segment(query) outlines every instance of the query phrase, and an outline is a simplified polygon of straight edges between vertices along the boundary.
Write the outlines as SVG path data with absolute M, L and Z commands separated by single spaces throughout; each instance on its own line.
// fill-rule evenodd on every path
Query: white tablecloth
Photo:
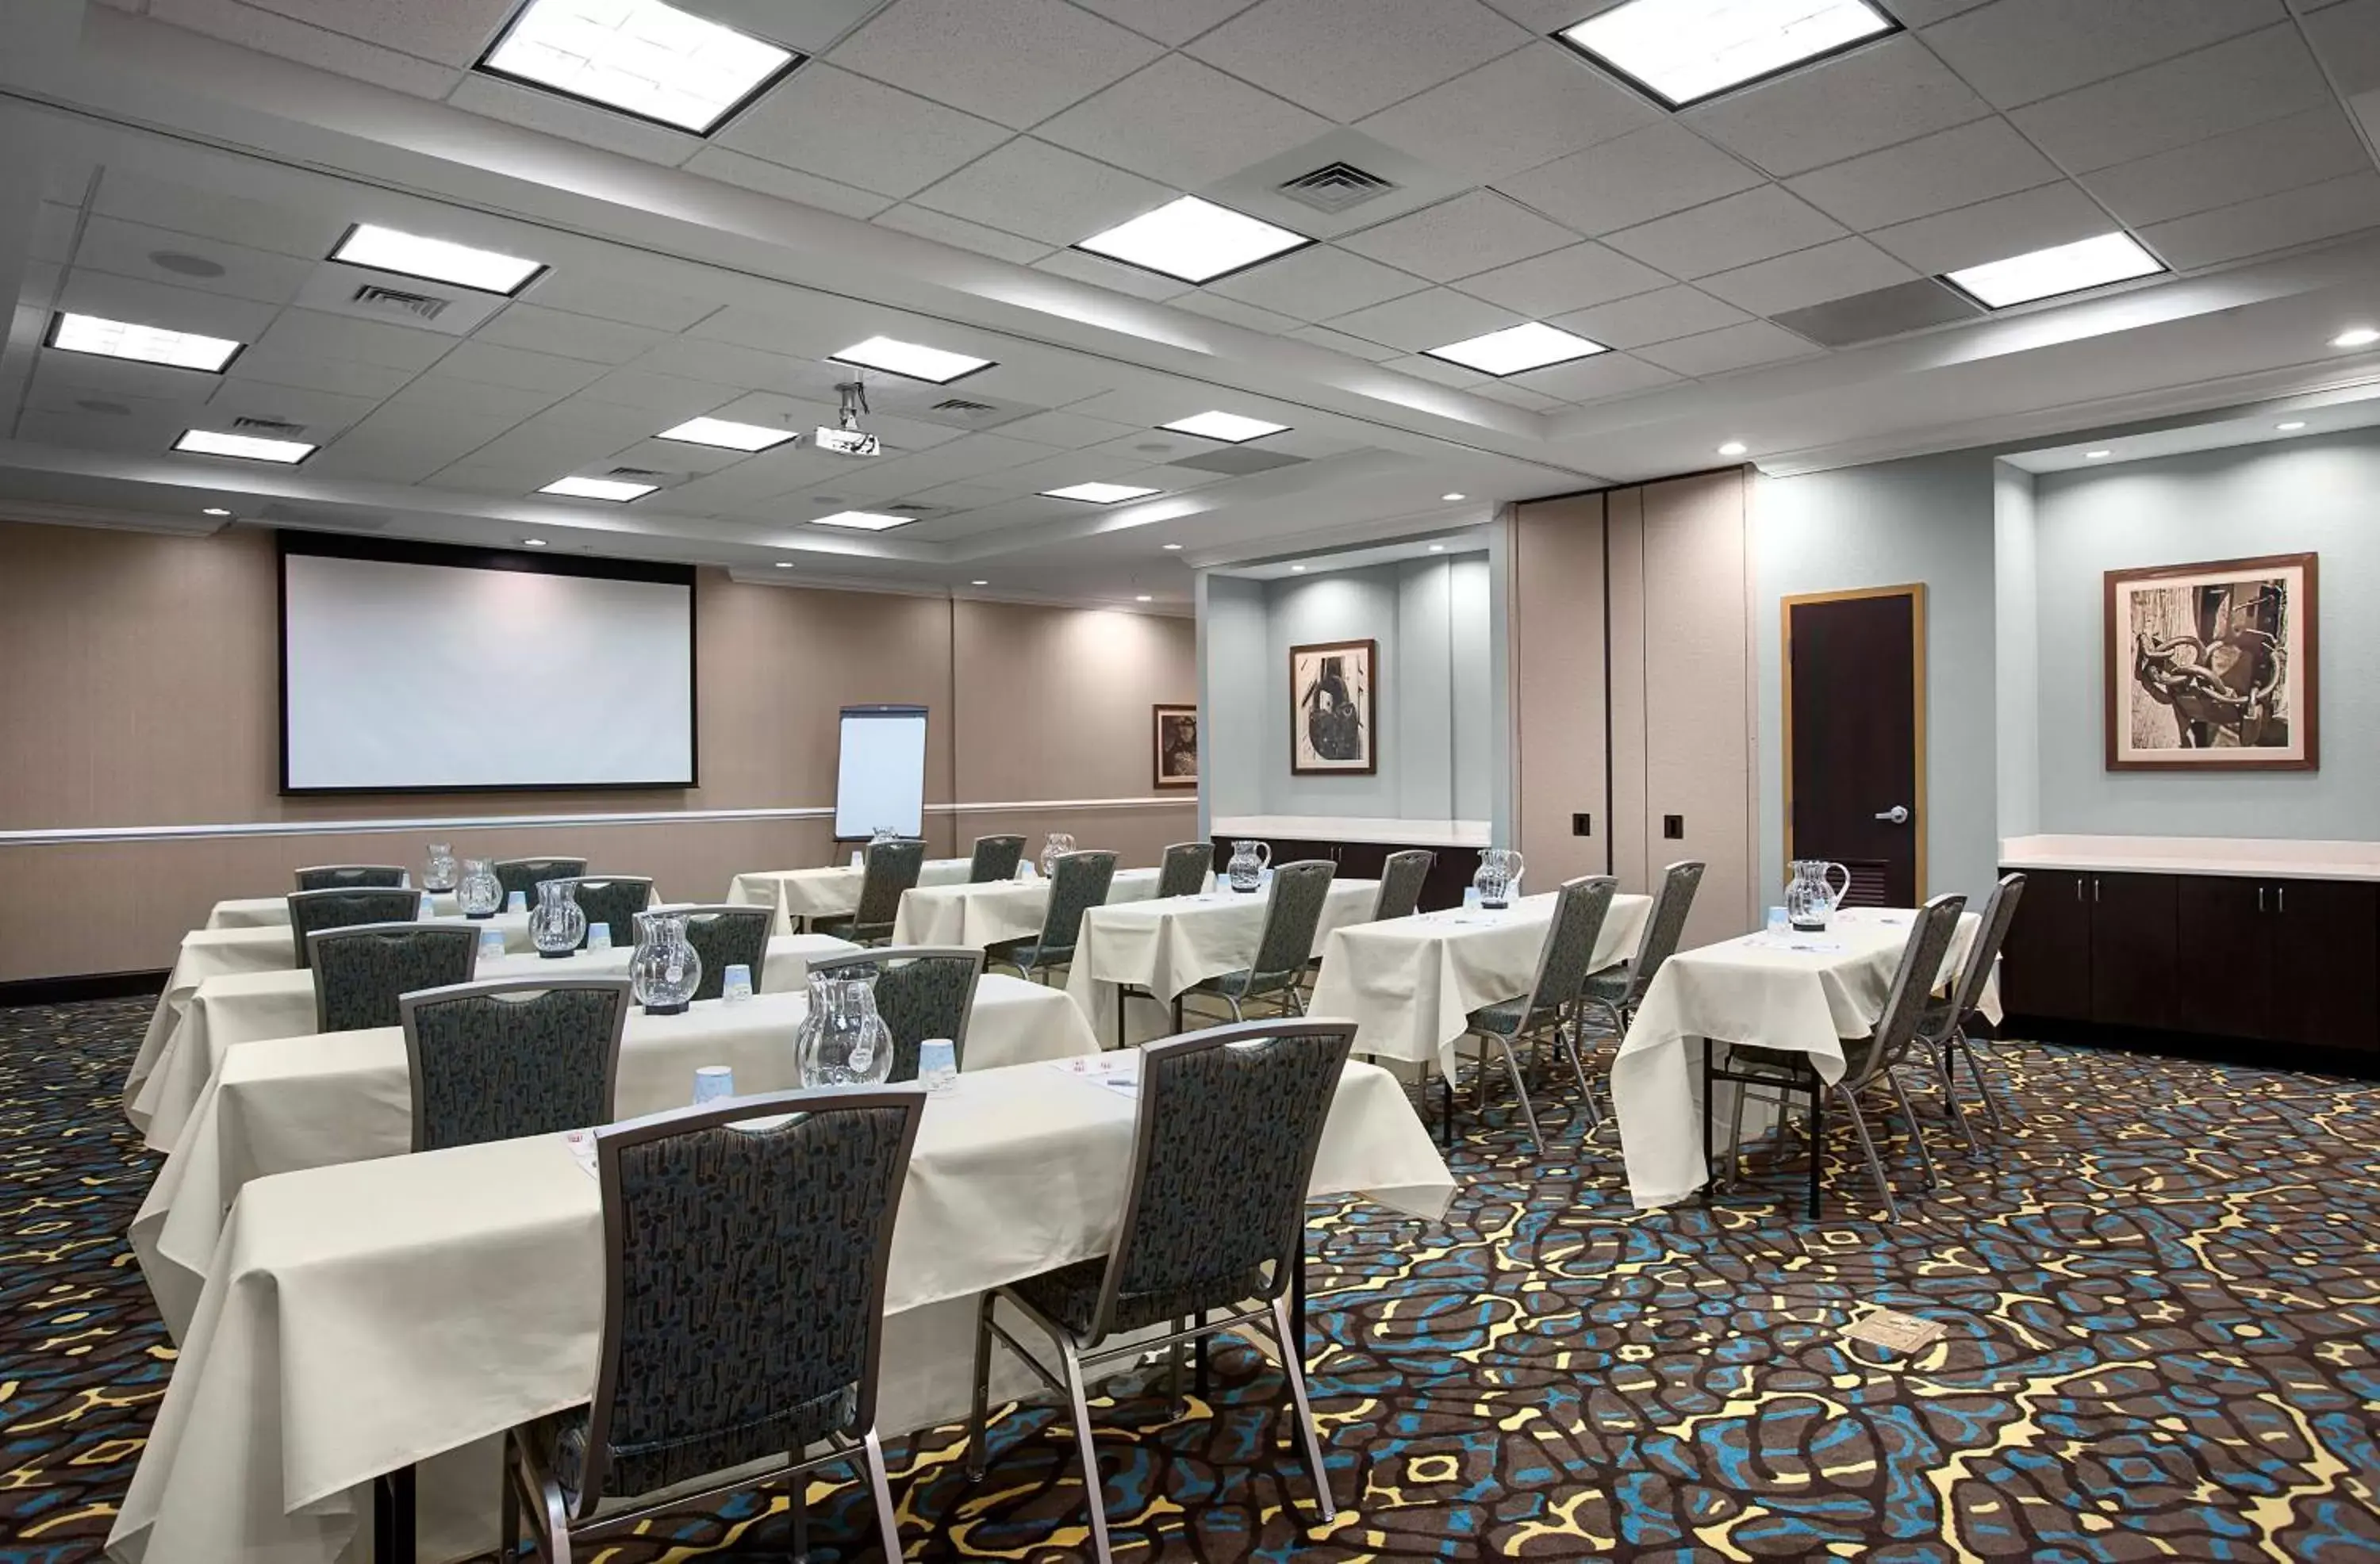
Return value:
M 1307 1009 L 1310 1015 L 1356 1021 L 1356 1053 L 1433 1066 L 1451 1074 L 1456 1040 L 1463 1034 L 1471 1011 L 1525 995 L 1534 980 L 1557 900 L 1556 893 L 1523 897 L 1502 911 L 1456 909 L 1346 927 L 1330 934 Z M 1592 961 L 1596 971 L 1630 958 L 1637 944 L 1652 903 L 1645 895 L 1616 895 L 1602 927 Z
M 1825 934 L 1756 934 L 1676 953 L 1658 971 L 1611 1068 L 1611 1087 L 1633 1196 L 1639 1207 L 1664 1206 L 1687 1198 L 1706 1181 L 1698 1105 L 1700 1057 L 1687 1044 L 1710 1039 L 1808 1053 L 1823 1080 L 1838 1081 L 1845 1069 L 1841 1039 L 1866 1036 L 1881 1010 L 1910 933 L 1911 911 L 1895 909 L 1843 910 Z M 1945 977 L 1955 977 L 1979 925 L 1975 913 L 1962 915 L 1943 968 Z M 1985 996 L 1985 1013 L 1998 1017 L 1997 979 Z
M 1037 878 L 988 884 L 922 885 L 903 894 L 891 941 L 895 945 L 968 946 L 979 949 L 1001 940 L 1036 938 L 1041 931 L 1051 883 Z M 1150 867 L 1116 870 L 1107 898 L 1108 904 L 1149 900 L 1154 894 L 1160 869 Z
M 730 904 L 772 906 L 777 912 L 776 933 L 792 933 L 795 919 L 848 915 L 856 910 L 864 879 L 864 870 L 847 865 L 790 870 L 744 872 L 733 876 L 726 899 Z M 927 859 L 921 867 L 918 884 L 926 887 L 967 883 L 971 858 Z
M 540 1137 L 310 1170 L 253 1182 L 242 1192 L 209 1265 L 204 1290 L 108 1545 L 116 1558 L 176 1564 L 330 1561 L 355 1539 L 372 1475 L 419 1461 L 423 1558 L 493 1546 L 497 1482 L 492 1434 L 589 1398 L 599 1345 L 602 1263 L 599 1188 L 561 1137 Z M 963 1415 L 970 1376 L 974 1298 L 981 1290 L 1104 1253 L 1111 1243 L 1130 1164 L 1135 1100 L 1045 1063 L 964 1074 L 952 1095 L 929 1098 L 908 1174 L 890 1265 L 880 1427 L 890 1435 Z M 1441 1216 L 1454 1186 L 1427 1133 L 1393 1079 L 1360 1061 L 1342 1078 L 1309 1186 L 1318 1195 L 1359 1191 L 1425 1219 Z M 994 1395 L 1014 1394 L 1005 1358 Z
M 304 1036 L 316 1030 L 312 973 L 292 969 L 214 977 L 198 987 L 126 1109 L 152 1149 L 171 1152 L 227 1049 L 257 1039 Z M 564 958 L 513 954 L 476 964 L 476 980 L 540 976 L 587 976 L 624 972 L 634 948 L 623 943 L 607 951 L 582 951 Z M 773 937 L 756 987 L 764 992 L 804 988 L 808 957 L 856 951 L 853 943 L 824 935 Z
M 1193 896 L 1114 904 L 1090 909 L 1084 917 L 1067 986 L 1104 1041 L 1113 1041 L 1118 1019 L 1119 986 L 1130 984 L 1166 1002 L 1203 979 L 1249 967 L 1261 934 L 1270 893 L 1238 893 L 1225 889 Z M 1337 878 L 1330 886 L 1311 952 L 1319 954 L 1334 929 L 1368 918 L 1378 898 L 1378 880 Z M 1153 1037 L 1170 1029 L 1170 1016 L 1150 1015 L 1136 1031 Z
M 288 927 L 289 921 L 285 898 L 281 896 L 223 900 L 213 904 L 204 927 L 211 930 L 249 928 Z M 454 892 L 431 892 L 433 916 L 453 917 L 461 915 L 461 909 Z
M 260 1040 L 227 1051 L 132 1224 L 130 1241 L 168 1328 L 179 1339 L 191 1317 L 225 1216 L 241 1187 L 254 1179 L 291 1170 L 407 1153 L 411 1141 L 411 1095 L 402 1032 L 394 1028 Z M 677 1017 L 630 1012 L 623 1039 L 618 1106 L 623 1119 L 684 1105 L 691 1098 L 693 1071 L 706 1064 L 729 1064 L 744 1094 L 798 1086 L 793 1037 L 807 1010 L 807 995 L 778 991 L 735 1005 L 706 1000 Z M 984 976 L 968 1022 L 964 1064 L 972 1071 L 1093 1053 L 1099 1049 L 1080 1011 L 1062 993 L 1008 976 Z

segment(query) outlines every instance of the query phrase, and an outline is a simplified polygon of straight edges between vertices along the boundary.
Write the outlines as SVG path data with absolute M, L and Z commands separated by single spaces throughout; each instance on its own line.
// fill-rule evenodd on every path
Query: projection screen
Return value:
M 282 534 L 283 791 L 289 793 L 692 787 L 696 781 L 693 575 L 686 568 L 562 559 Z

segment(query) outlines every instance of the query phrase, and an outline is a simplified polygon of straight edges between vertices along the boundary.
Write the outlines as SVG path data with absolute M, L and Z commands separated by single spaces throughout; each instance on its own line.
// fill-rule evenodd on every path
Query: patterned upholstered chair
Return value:
M 1435 854 L 1426 849 L 1408 849 L 1390 855 L 1385 861 L 1371 921 L 1381 921 L 1413 916 L 1418 910 L 1418 901 L 1435 860 Z
M 2022 873 L 2009 873 L 1997 883 L 1979 918 L 1979 925 L 1962 967 L 1945 995 L 1930 998 L 1918 1022 L 1918 1039 L 1930 1053 L 1949 1113 L 1972 1153 L 1977 1148 L 1973 1129 L 1958 1097 L 1955 1062 L 1962 1058 L 1981 1104 L 1994 1130 L 2003 1123 L 2000 1109 L 1987 1085 L 1967 1027 L 1975 1022 L 2027 880 Z
M 589 936 L 595 925 L 607 925 L 613 943 L 623 946 L 633 944 L 635 938 L 634 915 L 647 909 L 653 898 L 653 881 L 650 877 L 587 876 L 566 877 L 574 888 L 574 899 L 586 916 Z M 579 949 L 585 949 L 589 935 L 582 935 Z M 533 891 L 529 898 L 533 907 L 536 898 Z
M 385 922 L 315 931 L 308 937 L 309 964 L 313 973 L 317 1033 L 326 1033 L 399 1025 L 401 998 L 404 994 L 470 982 L 474 972 L 480 931 L 465 925 Z
M 990 1341 L 996 1337 L 1068 1400 L 1088 1500 L 1094 1558 L 1105 1564 L 1112 1558 L 1086 1384 L 1085 1365 L 1170 1344 L 1178 1357 L 1180 1343 L 1262 1322 L 1278 1342 L 1283 1386 L 1323 1524 L 1336 1514 L 1308 1401 L 1302 1336 L 1291 1302 L 1303 1261 L 1305 1205 L 1317 1151 L 1354 1036 L 1354 1024 L 1285 1018 L 1207 1031 L 1148 1044 L 1141 1051 L 1134 1163 L 1114 1248 L 1104 1257 L 1082 1261 L 981 1295 L 966 1471 L 973 1479 L 984 1472 Z M 1060 1362 L 1052 1371 L 996 1317 L 1002 1302 L 1047 1337 Z M 1153 1326 L 1170 1334 L 1120 1344 L 1114 1337 Z
M 1314 951 L 1320 920 L 1336 867 L 1330 860 L 1316 859 L 1278 866 L 1273 871 L 1267 912 L 1251 966 L 1201 980 L 1174 999 L 1174 1030 L 1181 1030 L 1185 1019 L 1184 1000 L 1193 995 L 1220 999 L 1229 1008 L 1233 1021 L 1244 1020 L 1244 1007 L 1258 998 L 1273 996 L 1285 1012 L 1303 1013 L 1303 997 L 1299 987 Z
M 1667 866 L 1633 958 L 1588 976 L 1579 1014 L 1581 1039 L 1609 1035 L 1615 1047 L 1624 1036 L 1656 974 L 1680 945 L 1706 864 L 1688 859 Z M 1606 1121 L 1598 1083 L 1609 1068 L 1608 1060 L 1589 1083 L 1589 1103 L 1598 1126 Z
M 302 970 L 310 965 L 309 939 L 314 932 L 359 925 L 409 922 L 418 919 L 419 896 L 410 890 L 392 888 L 373 889 L 337 888 L 297 891 L 285 898 L 297 966 Z
M 304 867 L 295 870 L 295 889 L 299 891 L 345 889 L 394 889 L 406 887 L 407 871 L 401 867 L 375 865 L 333 865 Z
M 419 1152 L 607 1124 L 615 1118 L 619 1049 L 633 994 L 626 977 L 543 979 L 531 977 L 477 983 L 406 993 L 397 1004 L 408 1059 L 413 1107 L 412 1150 Z
M 1197 894 L 1205 890 L 1208 878 L 1212 871 L 1214 850 L 1210 843 L 1192 842 L 1169 845 L 1163 851 L 1155 898 L 1163 899 Z
M 917 1079 L 921 1042 L 930 1038 L 948 1038 L 963 1069 L 965 1036 L 985 954 L 972 947 L 888 947 L 880 950 L 814 958 L 808 962 L 809 973 L 870 977 L 877 1009 L 893 1037 L 894 1060 L 890 1080 L 896 1083 Z
M 914 838 L 873 843 L 867 848 L 861 892 L 854 914 L 811 918 L 811 930 L 836 936 L 862 944 L 881 943 L 891 939 L 902 895 L 917 884 L 924 862 L 924 843 Z
M 763 991 L 763 973 L 770 947 L 774 915 L 772 908 L 725 904 L 703 904 L 674 909 L 686 914 L 686 938 L 702 963 L 701 977 L 692 999 L 698 1000 L 722 998 L 728 964 L 743 964 L 748 969 L 755 993 Z
M 875 1419 L 886 1272 L 894 1222 L 925 1096 L 915 1087 L 782 1093 L 664 1113 L 599 1130 L 594 1139 L 604 1223 L 605 1290 L 597 1374 L 589 1404 L 508 1431 L 503 1451 L 501 1558 L 516 1558 L 526 1516 L 533 1554 L 555 1563 L 571 1558 L 574 1545 L 634 1528 L 686 1497 L 650 1497 L 716 1473 L 727 1488 L 792 1478 L 796 1548 L 801 1547 L 808 1473 L 847 1461 L 864 1468 L 887 1558 L 903 1556 Z M 765 1459 L 771 1467 L 724 1482 L 723 1473 Z M 629 1501 L 598 1517 L 599 1505 Z
M 1013 967 L 1020 977 L 1047 981 L 1050 975 L 1072 961 L 1078 940 L 1083 916 L 1090 908 L 1104 904 L 1111 890 L 1117 857 L 1113 852 L 1088 850 L 1061 855 L 1053 868 L 1041 932 L 1029 939 L 998 941 L 986 947 L 986 960 Z
M 494 861 L 491 867 L 498 880 L 504 901 L 508 904 L 512 893 L 520 892 L 529 906 L 534 907 L 537 900 L 537 884 L 543 880 L 556 879 L 577 879 L 586 875 L 588 860 L 582 857 L 533 857 Z
M 1579 1085 L 1584 1105 L 1593 1107 L 1573 1037 L 1574 1017 L 1618 883 L 1610 876 L 1572 879 L 1560 887 L 1529 993 L 1469 1012 L 1465 1036 L 1482 1039 L 1483 1047 L 1475 1075 L 1483 1107 L 1487 1091 L 1486 1047 L 1491 1045 L 1500 1052 L 1527 1124 L 1533 1145 L 1541 1156 L 1546 1148 L 1514 1047 L 1520 1038 L 1549 1036 L 1567 1060 Z
M 973 844 L 968 878 L 970 883 L 992 883 L 1013 879 L 1016 875 L 1026 845 L 1026 838 L 1020 835 L 979 836 Z
M 1830 1085 L 1818 1074 L 1804 1052 L 1737 1044 L 1706 1043 L 1701 1101 L 1712 1104 L 1714 1084 L 1723 1081 L 1738 1085 L 1726 1165 L 1731 1176 L 1737 1161 L 1743 1098 L 1754 1091 L 1774 1098 L 1782 1111 L 1794 1097 L 1806 1098 L 1809 1115 L 1810 1166 L 1807 1211 L 1811 1220 L 1819 1218 L 1826 1101 L 1831 1096 L 1850 1118 L 1888 1220 L 1898 1221 L 1898 1211 L 1883 1165 L 1858 1103 L 1860 1092 L 1880 1081 L 1889 1088 L 1910 1127 L 1927 1187 L 1936 1182 L 1931 1159 L 1903 1085 L 1892 1067 L 1916 1038 L 1919 1023 L 1952 944 L 1964 904 L 1963 896 L 1948 894 L 1931 899 L 1917 913 L 1884 1005 L 1868 1037 L 1843 1041 L 1844 1072 Z M 1705 1167 L 1716 1170 L 1707 1113 L 1705 1117 Z

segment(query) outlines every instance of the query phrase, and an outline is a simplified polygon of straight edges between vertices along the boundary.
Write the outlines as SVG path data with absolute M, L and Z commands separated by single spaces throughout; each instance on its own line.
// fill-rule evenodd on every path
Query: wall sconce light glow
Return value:
M 1717 449 L 1718 455 L 1728 457 L 1739 457 L 1746 454 L 1748 448 L 1744 442 L 1739 441 L 1730 441 L 1719 445 Z
M 1428 552 L 1435 553 L 1445 552 L 1445 545 L 1437 543 L 1428 545 Z
M 993 365 L 991 360 L 877 335 L 830 356 L 833 361 L 877 370 L 936 384 L 946 384 Z
M 521 540 L 522 547 L 540 549 L 547 546 L 546 540 L 540 538 L 525 538 Z
M 1944 280 L 1987 308 L 1997 309 L 2162 273 L 2167 269 L 2126 233 L 2116 232 L 1949 273 Z
M 699 135 L 707 135 L 801 60 L 801 55 L 655 0 L 532 0 L 479 64 L 477 69 Z
M 207 507 L 202 509 L 201 514 L 212 517 L 229 517 L 234 514 L 231 510 L 221 507 Z
M 1674 110 L 1896 30 L 1894 22 L 1864 0 L 1807 0 L 1796 5 L 1743 4 L 1741 0 L 1633 0 L 1562 30 L 1555 36 L 1611 71 L 1644 88 Z
M 1288 426 L 1217 410 L 1209 410 L 1159 426 L 1165 430 L 1180 432 L 1229 443 L 1239 443 L 1288 430 Z
M 2305 420 L 2289 420 L 2277 423 L 2275 428 L 2279 431 L 2289 432 L 2303 430 L 2306 426 Z
M 798 438 L 793 430 L 752 425 L 704 416 L 691 419 L 661 432 L 657 438 L 745 452 L 759 452 Z
M 1184 546 L 1178 542 L 1168 542 L 1160 545 L 1164 552 L 1180 552 Z
M 2097 449 L 2084 453 L 2085 460 L 2099 460 L 2111 457 L 2114 453 L 2108 449 Z
M 1192 284 L 1202 284 L 1316 243 L 1306 236 L 1189 195 L 1082 240 L 1075 249 Z
M 1465 493 L 1459 492 L 1448 492 L 1441 495 L 1441 501 L 1450 503 L 1464 501 L 1467 497 Z
M 1427 356 L 1450 361 L 1493 376 L 1501 377 L 1600 354 L 1608 350 L 1600 344 L 1540 322 L 1529 322 L 1428 350 Z
M 970 585 L 977 588 L 984 588 L 990 585 L 989 581 L 984 579 L 977 579 L 971 581 Z
M 793 563 L 788 561 L 774 562 L 774 569 L 788 570 L 793 568 Z
M 910 524 L 917 518 L 905 515 L 857 511 L 845 511 L 812 519 L 810 525 L 833 527 L 865 531 L 884 531 Z
M 1150 594 L 1137 594 L 1135 600 L 1140 602 L 1149 602 L 1153 600 L 1153 596 Z
M 218 373 L 243 347 L 238 342 L 70 312 L 59 312 L 55 321 L 46 345 L 61 350 Z
M 1105 505 L 1154 495 L 1161 491 L 1153 488 L 1102 482 L 1086 482 L 1040 492 L 1042 496 Z
M 546 269 L 540 262 L 363 223 L 351 228 L 328 258 L 332 261 L 514 297 Z
M 1305 573 L 1307 567 L 1303 564 L 1293 564 L 1289 567 L 1293 573 Z
M 178 452 L 222 456 L 281 465 L 296 465 L 318 449 L 313 443 L 195 430 L 187 430 L 172 447 Z
M 537 492 L 560 496 L 625 503 L 657 491 L 658 486 L 621 480 L 571 476 L 560 479 L 540 488 Z
M 2380 329 L 2368 326 L 2356 326 L 2344 331 L 2331 340 L 2331 346 L 2341 348 L 2356 348 L 2380 343 Z

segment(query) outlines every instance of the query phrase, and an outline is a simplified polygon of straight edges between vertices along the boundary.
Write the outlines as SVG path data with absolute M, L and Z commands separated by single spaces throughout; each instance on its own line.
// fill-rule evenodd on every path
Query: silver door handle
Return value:
M 1898 825 L 1907 824 L 1911 818 L 1911 812 L 1905 806 L 1896 805 L 1888 810 L 1879 812 L 1874 816 L 1875 819 Z

